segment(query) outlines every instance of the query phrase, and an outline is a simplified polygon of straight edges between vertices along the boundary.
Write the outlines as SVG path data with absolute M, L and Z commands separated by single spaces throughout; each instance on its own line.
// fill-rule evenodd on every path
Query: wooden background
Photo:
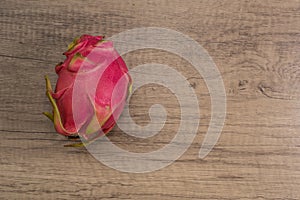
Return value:
M 166 0 L 150 1 L 84 1 L 76 0 L 68 1 L 48 0 L 42 1 L 2 0 L 0 4 L 0 130 L 0 199 L 226 199 L 230 200 L 259 199 L 293 200 L 300 199 L 300 18 L 300 1 L 295 0 L 283 1 L 240 1 L 236 0 L 220 1 L 215 0 L 199 1 Z M 123 173 L 105 166 L 92 157 L 85 149 L 63 148 L 70 141 L 56 133 L 50 121 L 40 114 L 44 111 L 50 111 L 51 107 L 45 95 L 44 75 L 48 74 L 54 85 L 56 78 L 54 66 L 65 58 L 61 54 L 72 39 L 82 34 L 104 35 L 108 36 L 133 28 L 149 26 L 165 27 L 187 34 L 198 42 L 208 51 L 221 72 L 227 95 L 227 117 L 221 137 L 212 152 L 204 159 L 198 159 L 198 152 L 208 127 L 210 116 L 210 97 L 206 86 L 201 76 L 184 60 L 172 54 L 156 50 L 142 50 L 126 54 L 124 58 L 130 69 L 142 63 L 155 62 L 167 64 L 184 74 L 195 90 L 200 101 L 201 121 L 197 136 L 188 151 L 170 166 L 154 172 L 142 174 Z M 162 103 L 168 111 L 168 121 L 158 136 L 143 140 L 130 137 L 115 127 L 109 137 L 114 143 L 125 149 L 136 152 L 146 152 L 161 148 L 169 142 L 175 134 L 178 127 L 179 106 L 175 96 L 165 88 L 152 84 L 139 89 L 131 98 L 131 114 L 138 124 L 144 125 L 149 122 L 148 109 L 154 103 Z

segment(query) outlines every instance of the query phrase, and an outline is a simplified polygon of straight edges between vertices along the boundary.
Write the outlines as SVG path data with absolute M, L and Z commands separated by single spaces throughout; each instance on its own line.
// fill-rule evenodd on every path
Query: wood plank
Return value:
M 300 181 L 300 100 L 300 4 L 299 0 L 281 1 L 274 0 L 262 1 L 192 1 L 167 0 L 149 1 L 93 1 L 40 1 L 2 0 L 0 10 L 0 36 L 1 40 L 0 53 L 0 137 L 0 199 L 7 199 L 231 199 L 262 199 L 293 200 L 300 199 L 299 185 Z M 173 54 L 157 50 L 142 50 L 126 54 L 124 58 L 130 69 L 142 63 L 154 62 L 166 64 L 181 72 L 190 82 L 197 95 L 201 112 L 201 118 L 198 134 L 187 152 L 170 166 L 154 172 L 138 174 L 120 172 L 106 166 L 98 161 L 83 148 L 64 148 L 63 145 L 71 142 L 54 132 L 53 124 L 40 113 L 52 110 L 45 95 L 44 75 L 48 74 L 54 86 L 56 78 L 53 66 L 65 58 L 61 54 L 72 39 L 81 34 L 102 34 L 108 37 L 128 29 L 150 26 L 165 27 L 181 32 L 191 37 L 204 47 L 211 56 L 221 72 L 227 96 L 227 116 L 221 137 L 212 152 L 204 159 L 198 159 L 198 152 L 209 125 L 211 109 L 210 95 L 203 79 L 187 61 Z M 168 112 L 168 120 L 159 135 L 145 139 L 139 139 L 125 134 L 116 126 L 109 136 L 110 140 L 122 148 L 134 152 L 149 152 L 167 145 L 177 132 L 180 119 L 180 108 L 175 96 L 168 89 L 152 84 L 139 89 L 131 99 L 131 114 L 138 124 L 144 125 L 149 122 L 148 109 L 153 103 L 162 103 Z

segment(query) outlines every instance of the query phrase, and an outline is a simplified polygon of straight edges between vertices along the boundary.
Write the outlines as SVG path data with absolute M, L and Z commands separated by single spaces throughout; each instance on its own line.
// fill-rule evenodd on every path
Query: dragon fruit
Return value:
M 94 140 L 95 136 L 90 136 L 96 133 L 97 137 L 107 133 L 114 127 L 124 107 L 126 100 L 131 88 L 131 79 L 126 65 L 122 58 L 113 47 L 113 42 L 104 40 L 103 36 L 82 35 L 80 38 L 76 38 L 68 47 L 68 49 L 64 54 L 66 57 L 65 61 L 56 65 L 55 70 L 58 76 L 55 91 L 52 90 L 49 78 L 45 75 L 46 83 L 46 94 L 50 101 L 53 107 L 52 113 L 48 112 L 43 112 L 47 117 L 53 121 L 56 131 L 65 136 L 82 136 L 87 142 Z

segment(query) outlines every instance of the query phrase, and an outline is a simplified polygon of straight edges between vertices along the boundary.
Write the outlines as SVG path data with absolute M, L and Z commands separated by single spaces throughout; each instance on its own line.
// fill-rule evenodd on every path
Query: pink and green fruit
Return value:
M 53 92 L 49 78 L 46 75 L 46 94 L 52 104 L 53 112 L 43 112 L 47 117 L 53 121 L 56 131 L 65 136 L 79 136 L 80 132 L 89 142 L 88 134 L 99 131 L 102 135 L 108 133 L 115 125 L 123 110 L 126 100 L 131 88 L 131 81 L 126 64 L 122 58 L 114 48 L 112 42 L 104 40 L 103 36 L 82 35 L 80 38 L 76 38 L 68 47 L 68 50 L 63 54 L 67 57 L 63 62 L 59 63 L 55 68 L 58 78 L 55 89 Z M 76 93 L 74 88 L 76 84 L 82 84 L 78 86 L 81 88 L 80 93 Z M 100 76 L 95 78 L 100 73 L 96 73 L 102 70 Z M 90 81 L 94 78 L 97 82 Z M 75 97 L 78 104 L 74 103 Z M 74 116 L 80 116 L 76 119 L 75 121 Z M 76 79 L 81 79 L 77 83 Z M 92 96 L 90 91 L 94 91 Z M 92 113 L 87 111 L 92 109 Z

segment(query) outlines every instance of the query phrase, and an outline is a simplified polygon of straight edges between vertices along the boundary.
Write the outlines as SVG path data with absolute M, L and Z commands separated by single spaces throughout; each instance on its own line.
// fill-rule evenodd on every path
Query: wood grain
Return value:
M 0 61 L 1 65 L 0 78 L 0 199 L 7 199 L 231 199 L 262 199 L 293 200 L 300 199 L 299 185 L 300 181 L 300 31 L 300 4 L 299 0 L 279 1 L 237 1 L 233 0 L 223 1 L 181 1 L 177 0 L 139 1 L 60 1 L 54 0 L 40 1 L 2 0 L 0 10 Z M 181 72 L 190 82 L 200 100 L 201 120 L 197 136 L 188 151 L 170 166 L 154 172 L 142 174 L 123 173 L 107 167 L 96 160 L 84 149 L 64 148 L 63 144 L 68 143 L 67 139 L 55 133 L 53 126 L 41 113 L 52 110 L 45 95 L 43 74 L 48 74 L 54 84 L 56 77 L 53 67 L 64 58 L 61 54 L 72 39 L 81 34 L 102 34 L 109 36 L 132 28 L 150 26 L 165 27 L 187 34 L 201 44 L 209 53 L 221 72 L 227 95 L 227 117 L 221 137 L 212 152 L 204 159 L 198 159 L 198 152 L 208 127 L 210 116 L 210 96 L 204 81 L 186 61 L 170 53 L 156 50 L 143 50 L 134 52 L 123 56 L 130 69 L 142 63 L 154 62 L 166 64 Z M 162 103 L 168 111 L 168 121 L 159 135 L 145 140 L 137 139 L 124 134 L 118 127 L 114 128 L 109 137 L 116 145 L 134 152 L 148 152 L 162 147 L 170 141 L 178 128 L 180 112 L 176 98 L 168 89 L 153 84 L 142 88 L 135 93 L 131 100 L 131 114 L 138 124 L 145 124 L 149 123 L 148 108 L 154 103 Z

